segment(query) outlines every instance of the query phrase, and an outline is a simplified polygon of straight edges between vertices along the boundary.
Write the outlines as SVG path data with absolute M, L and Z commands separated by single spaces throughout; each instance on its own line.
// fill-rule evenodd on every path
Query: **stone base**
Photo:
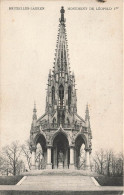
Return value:
M 68 165 L 64 165 L 64 169 L 68 169 Z
M 31 165 L 31 170 L 36 170 L 36 166 L 35 165 Z
M 52 163 L 46 165 L 46 169 L 52 169 Z
M 54 165 L 53 169 L 57 169 L 57 165 Z
M 85 166 L 85 170 L 86 170 L 90 171 L 90 166 Z
M 21 173 L 21 175 L 26 176 L 43 175 L 41 176 L 46 175 L 51 175 L 49 176 L 54 175 L 66 175 L 70 176 L 74 175 L 72 176 L 78 176 L 76 175 L 80 176 L 84 176 L 97 177 L 100 175 L 97 173 L 86 170 L 76 170 L 76 168 L 74 169 L 51 169 L 35 170 L 29 170 L 31 171 Z
M 63 169 L 63 163 L 61 162 L 59 162 L 58 167 L 58 169 Z
M 74 164 L 70 164 L 69 167 L 69 169 L 74 170 L 75 168 Z

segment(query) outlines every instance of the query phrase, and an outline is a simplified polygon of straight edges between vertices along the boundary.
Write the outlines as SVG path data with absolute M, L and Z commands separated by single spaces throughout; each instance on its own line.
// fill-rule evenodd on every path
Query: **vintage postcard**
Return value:
M 45 1 L 1 0 L 1 17 L 0 24 L 1 32 L 0 36 L 1 44 L 1 66 L 0 71 L 1 113 L 0 122 L 1 126 L 0 130 L 1 164 L 0 175 L 24 175 L 23 181 L 18 186 L 26 186 L 32 190 L 60 190 L 81 191 L 91 185 L 91 192 L 102 184 L 92 178 L 102 175 L 109 178 L 117 177 L 121 178 L 115 186 L 118 186 L 122 178 L 123 168 L 123 93 L 123 30 L 122 20 L 123 0 L 86 0 L 78 1 L 74 0 L 60 1 Z M 13 156 L 15 147 L 16 151 L 17 161 L 14 161 Z M 48 176 L 44 185 L 41 176 Z M 48 185 L 50 178 L 49 174 L 53 176 L 53 181 Z M 114 186 L 113 180 L 107 185 Z M 81 177 L 82 175 L 86 177 L 85 182 Z M 56 175 L 60 184 L 57 184 Z M 69 176 L 70 180 L 66 177 Z

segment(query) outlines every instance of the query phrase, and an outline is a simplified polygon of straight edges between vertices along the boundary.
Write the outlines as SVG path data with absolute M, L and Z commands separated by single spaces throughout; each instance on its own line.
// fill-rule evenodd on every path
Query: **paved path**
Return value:
M 89 186 L 77 188 L 73 186 L 69 187 L 65 188 L 67 189 L 61 188 L 58 189 L 56 186 L 56 190 L 54 187 L 54 189 L 51 187 L 49 187 L 49 183 L 47 187 L 48 188 L 46 188 L 42 186 L 37 185 L 33 186 L 29 185 L 21 185 L 19 186 L 15 185 L 17 186 L 13 185 L 1 185 L 0 187 L 0 191 L 37 191 L 35 192 L 40 191 L 108 191 L 108 192 L 110 191 L 117 192 L 115 191 L 122 192 L 124 191 L 124 188 L 122 187 L 118 187 L 114 186 L 114 187 L 109 186 L 103 187 L 104 186 L 96 187 L 98 186 L 90 187 L 89 189 Z M 117 193 L 120 194 L 122 193 Z
M 90 187 L 95 186 L 95 185 L 92 179 L 90 178 L 92 177 L 84 176 L 28 176 L 22 183 L 21 185 L 37 185 L 37 186 L 39 185 L 44 188 L 51 188 L 51 187 L 55 189 L 72 187 L 73 185 L 76 188 L 83 186 L 87 186 Z

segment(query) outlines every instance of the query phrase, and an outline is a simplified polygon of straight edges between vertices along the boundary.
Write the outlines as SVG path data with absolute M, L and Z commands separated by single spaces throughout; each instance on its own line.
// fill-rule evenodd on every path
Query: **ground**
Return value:
M 16 184 L 20 180 L 22 176 L 8 176 L 0 177 L 0 182 L 5 184 L 7 185 L 0 185 L 0 195 L 91 195 L 89 194 L 96 195 L 119 195 L 123 194 L 123 187 L 121 186 L 101 186 L 97 185 L 94 181 L 94 177 L 90 175 L 89 176 L 83 175 L 75 175 L 68 175 L 63 173 L 63 175 L 59 174 L 49 175 L 45 173 L 46 174 L 24 176 L 19 185 L 13 185 Z M 122 184 L 122 177 L 111 177 L 99 176 L 95 176 L 99 181 L 105 185 L 105 180 L 109 185 L 112 181 L 113 183 L 111 184 L 117 185 L 117 183 L 115 183 L 120 181 L 120 184 Z
M 123 186 L 123 177 L 116 177 L 100 176 L 95 176 L 95 178 L 100 185 L 103 186 Z M 18 183 L 22 178 L 24 176 L 18 175 L 20 176 L 0 176 L 0 185 L 14 185 Z

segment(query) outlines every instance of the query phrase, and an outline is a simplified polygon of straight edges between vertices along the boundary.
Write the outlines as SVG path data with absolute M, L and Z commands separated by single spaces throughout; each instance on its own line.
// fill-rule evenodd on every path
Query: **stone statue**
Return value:
M 60 150 L 58 157 L 58 162 L 61 163 L 64 161 L 63 154 L 64 153 Z

